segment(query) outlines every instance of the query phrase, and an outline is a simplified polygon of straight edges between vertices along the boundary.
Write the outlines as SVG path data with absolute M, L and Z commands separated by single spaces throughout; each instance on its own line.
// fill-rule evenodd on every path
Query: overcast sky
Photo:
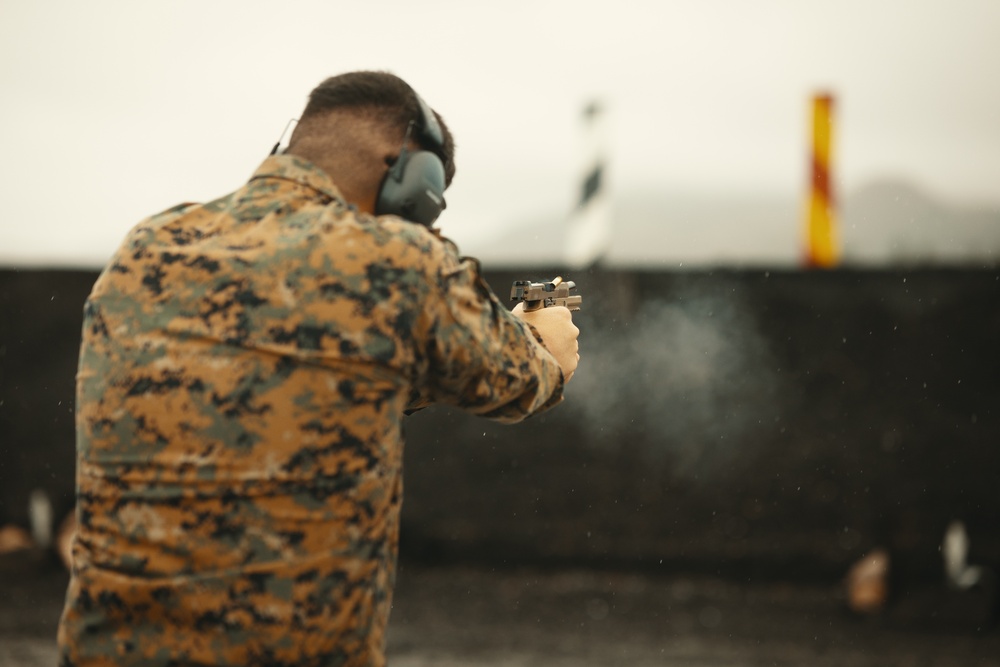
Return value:
M 731 196 L 753 194 L 804 197 L 809 97 L 819 89 L 837 94 L 836 184 L 843 195 L 883 178 L 905 179 L 950 202 L 1000 204 L 1000 3 L 989 0 L 725 0 L 588 2 L 581 0 L 489 3 L 434 0 L 403 2 L 144 0 L 0 1 L 0 212 L 0 264 L 101 265 L 129 228 L 143 217 L 181 201 L 207 201 L 242 184 L 268 152 L 288 120 L 298 114 L 310 89 L 326 76 L 353 69 L 388 69 L 408 80 L 446 119 L 458 139 L 458 172 L 441 225 L 446 233 L 471 245 L 502 225 L 567 210 L 575 193 L 580 150 L 579 110 L 595 96 L 609 105 L 612 184 L 618 197 L 655 191 Z

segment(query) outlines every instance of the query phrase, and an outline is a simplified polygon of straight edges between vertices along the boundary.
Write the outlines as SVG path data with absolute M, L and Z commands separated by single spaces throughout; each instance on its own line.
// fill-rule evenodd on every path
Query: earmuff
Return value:
M 419 144 L 442 148 L 444 143 L 442 131 L 433 112 L 420 96 L 414 92 L 422 117 L 408 127 L 398 159 L 391 166 L 382 182 L 376 202 L 375 215 L 393 214 L 407 220 L 431 227 L 446 205 L 444 197 L 445 183 L 445 168 L 439 156 L 432 151 L 424 150 L 410 151 L 407 146 L 412 133 L 416 131 Z

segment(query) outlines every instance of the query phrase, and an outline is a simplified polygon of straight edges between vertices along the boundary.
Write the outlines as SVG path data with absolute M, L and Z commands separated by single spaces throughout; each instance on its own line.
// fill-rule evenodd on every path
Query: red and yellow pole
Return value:
M 805 219 L 805 264 L 810 267 L 832 267 L 838 263 L 840 253 L 838 228 L 832 178 L 832 162 L 834 124 L 833 120 L 834 98 L 828 94 L 820 94 L 813 97 L 812 112 L 812 142 L 810 191 Z

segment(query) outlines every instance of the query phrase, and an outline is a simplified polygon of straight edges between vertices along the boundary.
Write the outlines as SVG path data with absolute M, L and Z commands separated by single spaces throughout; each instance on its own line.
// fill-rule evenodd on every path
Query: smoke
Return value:
M 728 461 L 737 442 L 746 444 L 749 430 L 773 428 L 777 413 L 773 400 L 776 390 L 776 370 L 764 340 L 756 328 L 756 317 L 735 298 L 736 287 L 725 286 L 726 295 L 704 293 L 703 288 L 689 286 L 673 299 L 644 301 L 633 317 L 617 316 L 581 324 L 581 364 L 567 390 L 566 407 L 589 433 L 589 441 L 599 446 L 618 447 L 631 440 L 641 440 L 645 449 L 670 454 L 679 470 L 690 472 L 707 464 Z

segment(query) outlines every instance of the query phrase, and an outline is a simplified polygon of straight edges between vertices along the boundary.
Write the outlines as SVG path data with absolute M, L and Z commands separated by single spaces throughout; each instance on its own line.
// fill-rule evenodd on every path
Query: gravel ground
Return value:
M 651 665 L 698 667 L 785 665 L 843 666 L 1000 666 L 1000 633 L 995 626 L 981 627 L 953 615 L 951 621 L 926 606 L 933 596 L 897 605 L 881 617 L 861 619 L 846 613 L 837 586 L 776 583 L 739 583 L 718 578 L 577 570 L 495 570 L 454 567 L 434 568 L 404 564 L 400 571 L 390 631 L 389 652 L 392 667 L 452 667 L 477 664 L 488 667 Z M 57 663 L 53 639 L 67 579 L 65 574 L 48 566 L 0 571 L 0 667 L 51 667 Z

